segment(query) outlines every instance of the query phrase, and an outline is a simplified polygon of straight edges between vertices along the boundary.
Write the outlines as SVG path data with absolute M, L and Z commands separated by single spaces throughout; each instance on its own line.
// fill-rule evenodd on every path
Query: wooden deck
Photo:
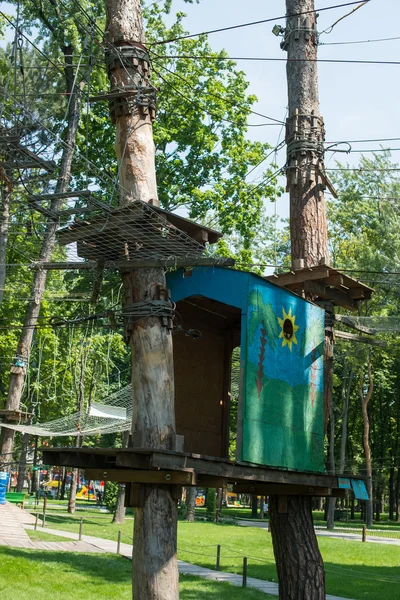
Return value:
M 43 449 L 43 460 L 45 464 L 85 469 L 87 479 L 104 479 L 132 484 L 148 483 L 205 487 L 223 487 L 229 483 L 241 486 L 241 493 L 282 494 L 302 494 L 314 496 L 327 496 L 344 497 L 345 491 L 339 484 L 339 476 L 322 473 L 298 472 L 232 461 L 221 458 L 180 452 L 133 448 L 126 449 L 104 448 L 47 448 Z

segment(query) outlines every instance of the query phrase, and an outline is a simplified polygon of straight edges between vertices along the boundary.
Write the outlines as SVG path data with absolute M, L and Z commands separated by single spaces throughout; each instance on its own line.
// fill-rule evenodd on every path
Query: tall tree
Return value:
M 289 108 L 287 135 L 288 186 L 290 195 L 290 228 L 292 264 L 303 259 L 305 268 L 318 265 L 322 259 L 329 260 L 326 218 L 322 181 L 324 128 L 319 112 L 319 98 L 318 94 L 316 14 L 314 8 L 314 0 L 286 0 L 287 21 L 282 47 L 288 52 L 287 73 Z M 325 600 L 325 578 L 323 562 L 315 535 L 312 514 L 312 498 L 305 496 L 270 497 L 270 508 L 271 530 L 279 582 L 279 597 L 283 600 L 297 600 L 301 598 L 312 600 Z M 331 363 L 331 340 L 326 340 L 325 365 L 329 367 Z M 332 374 L 325 371 L 325 379 Z
M 67 123 L 64 140 L 64 147 L 61 158 L 57 183 L 55 193 L 65 192 L 68 188 L 71 177 L 71 169 L 79 123 L 84 81 L 75 79 L 74 59 L 77 49 L 69 37 L 67 31 L 59 27 L 60 16 L 57 3 L 54 3 L 56 24 L 45 14 L 42 4 L 38 10 L 42 25 L 52 34 L 54 41 L 58 44 L 64 60 L 65 90 L 69 98 L 67 114 Z M 26 374 L 26 369 L 31 349 L 34 331 L 39 317 L 42 297 L 45 290 L 47 273 L 45 270 L 39 269 L 34 273 L 31 292 L 31 299 L 27 305 L 24 323 L 18 343 L 16 354 L 24 366 L 13 367 L 10 377 L 8 396 L 6 406 L 6 410 L 15 410 L 19 409 Z M 44 234 L 39 255 L 39 261 L 45 262 L 50 260 L 54 249 L 58 224 L 57 220 L 49 219 Z M 14 431 L 7 428 L 2 428 L 0 443 L 0 455 L 10 455 L 13 449 Z M 54 199 L 51 203 L 51 210 L 59 210 L 62 205 L 62 200 Z
M 133 442 L 143 447 L 165 449 L 174 449 L 175 423 L 172 336 L 159 317 L 150 317 L 134 320 L 127 329 L 132 355 L 133 422 L 132 427 Z M 158 599 L 173 600 L 179 598 L 177 555 L 177 501 L 172 497 L 171 487 L 159 485 L 141 485 L 143 501 L 135 509 L 133 553 L 133 595 L 136 600 Z M 120 175 L 120 206 L 126 206 L 138 199 L 158 206 L 158 198 L 155 167 L 155 151 L 152 133 L 152 113 L 138 104 L 126 115 L 116 116 L 116 140 L 115 145 Z M 109 53 L 115 62 L 109 73 L 111 88 L 124 89 L 133 85 L 150 88 L 148 77 L 148 62 L 145 58 L 139 61 L 140 69 L 122 64 L 117 47 L 144 48 L 145 37 L 140 0 L 106 0 L 107 21 L 106 25 L 107 39 L 110 45 Z M 143 269 L 123 273 L 124 293 L 124 305 L 128 306 L 154 299 L 159 289 L 165 289 L 166 283 L 163 269 Z

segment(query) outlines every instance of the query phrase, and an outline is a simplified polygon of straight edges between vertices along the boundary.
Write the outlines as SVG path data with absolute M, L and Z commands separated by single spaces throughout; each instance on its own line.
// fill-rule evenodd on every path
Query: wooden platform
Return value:
M 279 494 L 286 495 L 295 494 L 303 495 L 344 497 L 346 490 L 339 488 L 339 477 L 320 473 L 310 473 L 289 471 L 244 463 L 235 462 L 224 459 L 194 454 L 147 449 L 81 448 L 43 448 L 43 460 L 44 464 L 85 469 L 87 479 L 108 480 L 136 484 L 154 483 L 179 486 L 222 487 L 233 483 L 241 493 Z
M 26 422 L 34 416 L 33 413 L 29 413 L 24 411 L 18 410 L 12 410 L 0 409 L 0 419 L 2 418 L 7 420 L 7 422 L 15 422 L 19 423 Z
M 266 277 L 267 280 L 281 287 L 283 287 L 299 295 L 314 295 L 316 303 L 326 301 L 331 302 L 334 306 L 338 306 L 350 310 L 356 310 L 360 301 L 371 299 L 374 290 L 361 282 L 327 265 L 321 265 L 310 268 L 304 268 Z

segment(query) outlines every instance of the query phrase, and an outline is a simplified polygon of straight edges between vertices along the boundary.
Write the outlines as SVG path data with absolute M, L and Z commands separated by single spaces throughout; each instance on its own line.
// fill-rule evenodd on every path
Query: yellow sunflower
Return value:
M 299 328 L 295 323 L 296 316 L 294 314 L 292 317 L 292 310 L 291 307 L 287 314 L 282 308 L 283 317 L 282 319 L 278 318 L 278 320 L 281 330 L 279 337 L 283 339 L 282 343 L 282 347 L 288 345 L 291 352 L 292 350 L 292 344 L 298 344 L 296 334 Z

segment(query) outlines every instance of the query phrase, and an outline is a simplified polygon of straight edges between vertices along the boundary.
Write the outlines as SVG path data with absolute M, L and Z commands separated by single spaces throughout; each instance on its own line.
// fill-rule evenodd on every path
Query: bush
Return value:
M 208 518 L 212 518 L 213 519 L 215 518 L 216 510 L 216 489 L 214 488 L 209 488 L 207 493 L 205 507 L 206 505 L 206 514 Z
M 108 481 L 106 485 L 104 498 L 103 502 L 107 509 L 111 512 L 115 512 L 117 500 L 118 490 L 119 486 L 117 482 Z
M 178 517 L 184 520 L 186 519 L 188 511 L 188 507 L 187 507 L 186 503 L 181 502 L 181 503 L 178 510 Z

